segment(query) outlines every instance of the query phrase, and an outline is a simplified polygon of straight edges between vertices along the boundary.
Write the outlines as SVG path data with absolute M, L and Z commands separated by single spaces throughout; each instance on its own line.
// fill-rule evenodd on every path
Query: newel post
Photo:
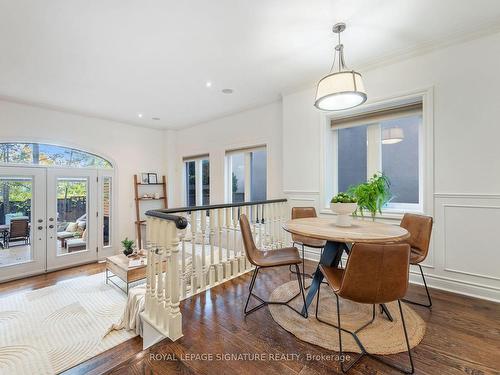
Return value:
M 180 241 L 179 233 L 174 222 L 168 221 L 166 227 L 166 231 L 167 245 L 170 252 L 167 262 L 167 268 L 168 286 L 170 298 L 170 307 L 168 325 L 168 336 L 173 342 L 183 336 L 182 331 L 182 315 L 180 311 L 179 275 L 178 254 L 179 250 L 178 246 Z

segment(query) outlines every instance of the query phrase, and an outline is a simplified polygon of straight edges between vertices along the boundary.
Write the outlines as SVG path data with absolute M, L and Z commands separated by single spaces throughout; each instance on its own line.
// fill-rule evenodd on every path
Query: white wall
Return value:
M 175 200 L 171 206 L 183 206 L 182 197 L 183 183 L 182 179 L 183 171 L 183 157 L 205 154 L 210 154 L 210 204 L 224 203 L 224 178 L 225 150 L 266 144 L 267 148 L 268 166 L 267 197 L 269 199 L 282 197 L 282 183 L 281 179 L 282 153 L 281 130 L 282 132 L 281 102 L 275 102 L 264 106 L 201 124 L 175 132 L 176 141 L 172 151 L 175 162 L 175 184 L 173 195 Z
M 500 110 L 498 90 L 500 86 L 500 34 L 495 34 L 363 73 L 370 100 L 390 98 L 420 89 L 432 88 L 434 100 L 434 185 L 428 208 L 429 213 L 434 212 L 435 224 L 433 235 L 433 249 L 426 263 L 425 272 L 431 275 L 428 280 L 431 285 L 473 295 L 500 300 L 500 249 L 498 245 L 496 229 L 500 224 L 500 118 Z M 283 96 L 283 187 L 286 195 L 292 205 L 315 205 L 319 208 L 320 185 L 321 145 L 326 140 L 321 138 L 322 114 L 313 108 L 314 88 Z M 474 57 L 475 63 L 471 65 L 470 56 Z
M 82 116 L 21 104 L 4 101 L 0 101 L 0 142 L 17 140 L 47 143 L 69 146 L 88 151 L 105 157 L 114 162 L 116 169 L 116 178 L 115 182 L 118 206 L 115 217 L 118 222 L 118 235 L 117 239 L 121 240 L 125 237 L 135 238 L 135 205 L 133 191 L 133 174 L 143 172 L 155 172 L 160 175 L 166 173 L 164 148 L 166 139 L 163 131 L 137 127 L 131 125 Z M 153 208 L 155 202 L 144 202 L 144 208 L 149 203 Z M 115 251 L 119 250 L 121 244 L 115 243 Z
M 500 33 L 450 47 L 363 73 L 370 100 L 389 98 L 422 89 L 432 88 L 434 129 L 433 166 L 434 175 L 427 211 L 435 217 L 432 250 L 425 264 L 430 285 L 500 301 L 500 253 L 495 234 L 500 221 L 500 136 L 498 94 L 500 83 Z M 134 235 L 134 222 L 132 175 L 142 171 L 168 172 L 170 207 L 182 206 L 182 157 L 210 154 L 211 204 L 224 202 L 224 164 L 225 150 L 256 145 L 268 144 L 268 198 L 288 197 L 291 205 L 315 205 L 318 209 L 321 186 L 321 151 L 325 136 L 320 130 L 325 118 L 313 108 L 314 87 L 285 96 L 281 101 L 181 130 L 164 132 L 0 101 L 0 139 L 23 139 L 70 145 L 112 158 L 118 167 L 119 221 L 120 238 Z M 468 56 L 474 56 L 476 62 L 472 65 Z M 389 219 L 396 225 L 398 219 Z

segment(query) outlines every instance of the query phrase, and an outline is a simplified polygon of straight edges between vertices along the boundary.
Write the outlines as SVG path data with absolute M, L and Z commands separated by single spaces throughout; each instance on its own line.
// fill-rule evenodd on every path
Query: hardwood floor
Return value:
M 135 338 L 69 370 L 64 374 L 218 374 L 291 374 L 310 375 L 330 373 L 340 373 L 338 363 L 328 359 L 318 360 L 313 356 L 329 356 L 332 352 L 300 341 L 277 325 L 273 320 L 268 309 L 264 308 L 245 318 L 242 311 L 247 294 L 251 274 L 247 274 L 182 302 L 184 337 L 173 343 L 166 340 L 142 352 L 142 340 Z M 426 335 L 421 343 L 412 350 L 417 374 L 500 374 L 500 304 L 431 289 L 434 305 L 432 311 L 416 306 L 414 307 L 427 323 Z M 105 269 L 103 264 L 93 264 L 0 285 L 0 297 L 22 290 L 38 288 L 54 284 L 64 279 L 101 272 Z M 292 278 L 284 266 L 280 269 L 262 270 L 255 287 L 261 295 L 266 296 L 276 286 Z M 371 359 L 365 359 L 351 370 L 349 374 L 386 374 L 399 373 Z M 264 354 L 275 356 L 274 361 L 244 360 L 218 360 L 220 356 L 254 356 Z M 420 286 L 411 286 L 408 294 L 409 298 L 425 300 L 425 290 Z M 403 353 L 389 357 L 406 363 L 407 358 Z M 307 262 L 310 272 L 313 268 L 313 262 Z

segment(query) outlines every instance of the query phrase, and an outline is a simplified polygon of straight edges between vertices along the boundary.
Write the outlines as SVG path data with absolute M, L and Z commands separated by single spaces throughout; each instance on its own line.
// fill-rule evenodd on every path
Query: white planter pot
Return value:
M 357 209 L 357 203 L 331 203 L 330 205 L 331 211 L 337 214 L 337 225 L 343 227 L 347 227 L 352 225 L 352 218 L 351 214 Z

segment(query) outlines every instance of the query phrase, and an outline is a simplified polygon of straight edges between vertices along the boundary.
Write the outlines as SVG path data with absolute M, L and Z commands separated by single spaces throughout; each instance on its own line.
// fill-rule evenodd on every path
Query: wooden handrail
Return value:
M 169 214 L 186 212 L 206 210 L 238 207 L 256 205 L 268 204 L 275 203 L 283 203 L 288 201 L 285 197 L 281 199 L 276 199 L 256 201 L 246 202 L 232 203 L 222 204 L 208 205 L 198 206 L 184 207 L 165 209 L 160 209 L 147 211 L 145 215 L 161 218 L 160 214 Z M 151 214 L 154 212 L 156 214 Z

